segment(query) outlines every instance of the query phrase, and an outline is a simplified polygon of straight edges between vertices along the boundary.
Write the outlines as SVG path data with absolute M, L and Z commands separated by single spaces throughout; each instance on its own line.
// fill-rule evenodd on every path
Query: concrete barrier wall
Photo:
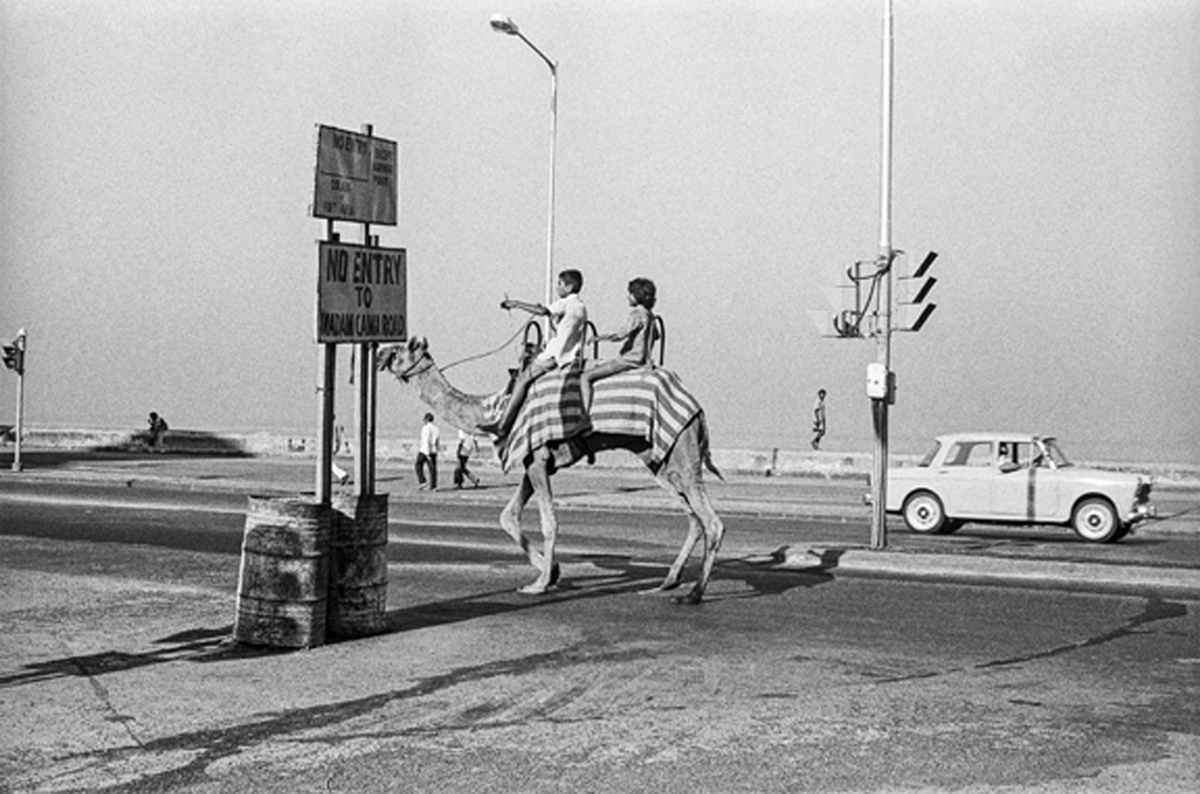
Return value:
M 778 449 L 713 449 L 712 461 L 724 473 L 762 476 L 840 478 L 867 478 L 872 468 L 872 452 L 805 451 Z M 165 451 L 178 454 L 264 456 L 315 458 L 318 444 L 315 436 L 292 436 L 266 433 L 231 434 L 171 429 L 165 436 Z M 52 429 L 32 428 L 25 431 L 24 443 L 27 448 L 60 450 L 141 451 L 146 449 L 143 433 L 92 429 Z M 1104 469 L 1150 474 L 1163 484 L 1200 485 L 1200 466 L 1168 463 L 1149 464 L 1093 461 L 1085 464 Z M 410 462 L 416 459 L 416 441 L 378 438 L 376 446 L 380 460 Z M 606 453 L 598 457 L 597 465 L 609 468 L 641 468 L 641 463 L 630 454 Z M 480 440 L 481 451 L 474 464 L 480 466 L 497 465 L 489 440 Z M 913 465 L 920 457 L 915 455 L 891 455 L 892 465 Z M 335 453 L 340 458 L 350 458 L 352 449 L 345 445 Z M 449 444 L 443 454 L 448 459 L 452 458 L 453 448 Z M 9 433 L 4 445 L 11 446 L 12 440 Z

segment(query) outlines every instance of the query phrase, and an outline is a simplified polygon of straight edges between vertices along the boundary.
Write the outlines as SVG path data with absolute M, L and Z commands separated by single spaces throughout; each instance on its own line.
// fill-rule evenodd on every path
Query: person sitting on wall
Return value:
M 151 411 L 148 418 L 148 423 L 149 427 L 147 435 L 147 445 L 154 451 L 161 453 L 165 452 L 165 442 L 164 437 L 169 428 L 168 424 L 164 418 L 160 416 L 157 412 Z

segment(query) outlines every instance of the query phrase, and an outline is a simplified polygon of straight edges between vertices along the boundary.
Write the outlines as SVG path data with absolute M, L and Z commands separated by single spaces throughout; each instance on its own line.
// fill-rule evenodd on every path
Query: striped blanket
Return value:
M 579 370 L 552 371 L 534 382 L 506 442 L 497 451 L 504 470 L 508 471 L 512 461 L 521 462 L 538 447 L 577 438 L 588 433 L 634 436 L 648 443 L 648 449 L 640 456 L 649 466 L 656 467 L 667 457 L 680 433 L 702 411 L 699 403 L 682 384 L 676 374 L 668 370 L 643 368 L 607 377 L 595 383 L 590 417 L 583 410 L 579 384 Z

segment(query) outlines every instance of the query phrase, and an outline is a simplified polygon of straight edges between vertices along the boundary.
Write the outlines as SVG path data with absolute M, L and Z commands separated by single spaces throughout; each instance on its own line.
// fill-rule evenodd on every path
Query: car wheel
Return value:
M 1105 498 L 1089 498 L 1079 503 L 1073 512 L 1072 523 L 1073 529 L 1079 537 L 1086 541 L 1098 543 L 1107 543 L 1119 538 L 1121 526 L 1115 510 Z
M 941 500 L 934 494 L 927 491 L 919 491 L 908 496 L 903 505 L 903 517 L 906 525 L 911 531 L 922 534 L 939 534 L 943 532 L 947 522 Z

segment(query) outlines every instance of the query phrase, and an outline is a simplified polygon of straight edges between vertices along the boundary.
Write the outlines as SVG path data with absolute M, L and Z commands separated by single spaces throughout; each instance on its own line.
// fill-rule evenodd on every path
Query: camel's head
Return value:
M 377 357 L 377 368 L 381 371 L 389 371 L 403 382 L 407 382 L 410 377 L 434 365 L 428 353 L 428 341 L 423 337 L 410 337 L 406 343 L 402 344 L 387 345 L 380 348 Z

